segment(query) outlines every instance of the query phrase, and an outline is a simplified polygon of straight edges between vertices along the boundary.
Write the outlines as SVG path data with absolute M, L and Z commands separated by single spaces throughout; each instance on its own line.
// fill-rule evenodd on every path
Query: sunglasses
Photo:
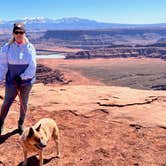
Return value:
M 13 33 L 17 34 L 21 34 L 21 35 L 25 33 L 26 32 L 20 31 L 16 31 Z

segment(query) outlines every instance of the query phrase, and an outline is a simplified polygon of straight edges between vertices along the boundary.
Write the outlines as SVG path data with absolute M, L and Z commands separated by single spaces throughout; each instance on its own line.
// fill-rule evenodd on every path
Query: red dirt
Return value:
M 165 111 L 166 103 L 166 95 L 164 91 L 153 91 L 137 90 L 128 88 L 105 86 L 99 83 L 94 86 L 91 80 L 87 80 L 80 76 L 80 86 L 78 82 L 74 82 L 70 85 L 49 85 L 35 84 L 30 97 L 28 113 L 25 123 L 25 126 L 29 126 L 37 122 L 40 118 L 49 117 L 55 119 L 60 130 L 60 135 L 61 139 L 60 143 L 61 149 L 61 159 L 54 158 L 56 155 L 56 150 L 54 142 L 50 141 L 47 146 L 44 153 L 44 165 L 47 166 L 166 166 L 166 115 Z M 13 104 L 5 122 L 3 135 L 0 139 L 0 166 L 21 166 L 23 159 L 23 154 L 22 149 L 19 143 L 19 135 L 14 131 L 17 127 L 18 116 L 19 112 L 19 103 L 17 98 Z M 28 166 L 38 166 L 39 162 L 36 156 L 30 155 L 28 161 Z M 4 89 L 0 88 L 0 94 L 3 98 L 4 93 Z M 0 106 L 3 100 L 0 97 Z M 74 76 L 72 72 L 68 77 Z

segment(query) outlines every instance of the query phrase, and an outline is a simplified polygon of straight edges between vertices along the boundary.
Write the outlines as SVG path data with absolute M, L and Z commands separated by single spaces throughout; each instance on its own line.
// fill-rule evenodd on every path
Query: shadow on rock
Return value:
M 39 160 L 36 156 L 36 155 L 29 157 L 28 160 L 27 166 L 39 166 Z M 51 160 L 56 158 L 57 157 L 52 157 L 48 159 L 44 159 L 43 165 L 44 164 L 46 164 L 50 162 Z M 22 162 L 17 165 L 18 166 L 22 166 L 23 164 L 23 162 Z
M 4 143 L 8 138 L 20 132 L 18 132 L 18 129 L 17 129 L 16 129 L 12 131 L 5 134 L 6 135 L 1 135 L 0 138 L 0 144 Z

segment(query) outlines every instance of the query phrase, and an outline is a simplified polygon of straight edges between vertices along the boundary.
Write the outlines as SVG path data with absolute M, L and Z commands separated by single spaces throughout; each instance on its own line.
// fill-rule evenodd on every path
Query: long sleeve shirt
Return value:
M 5 78 L 7 86 L 8 85 L 13 84 L 14 80 L 16 76 L 20 76 L 22 80 L 22 83 L 32 83 L 35 81 L 36 65 L 36 52 L 34 46 L 30 43 L 29 42 L 25 44 L 18 44 L 15 42 L 11 44 L 8 43 L 4 45 L 1 49 L 0 54 L 0 82 L 2 82 Z

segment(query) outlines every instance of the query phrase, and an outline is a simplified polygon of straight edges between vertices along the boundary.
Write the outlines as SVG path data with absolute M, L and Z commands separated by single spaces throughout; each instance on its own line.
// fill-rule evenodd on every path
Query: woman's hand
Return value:
M 15 83 L 21 83 L 22 81 L 22 80 L 20 76 L 16 76 L 14 80 L 17 82 Z
M 4 86 L 4 81 L 0 82 L 0 88 L 3 88 Z

